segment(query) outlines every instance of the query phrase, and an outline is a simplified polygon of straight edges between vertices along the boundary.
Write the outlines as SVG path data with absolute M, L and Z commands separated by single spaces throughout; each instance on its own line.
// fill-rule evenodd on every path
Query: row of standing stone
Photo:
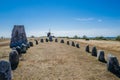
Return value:
M 110 54 L 108 54 L 108 59 L 106 62 L 105 58 L 105 54 L 103 50 L 101 50 L 97 51 L 97 48 L 95 46 L 93 47 L 91 52 L 90 51 L 89 45 L 87 45 L 85 49 L 86 52 L 91 53 L 92 56 L 93 56 L 97 57 L 98 61 L 102 62 L 107 63 L 107 70 L 111 72 L 117 76 L 120 77 L 120 68 L 119 63 L 117 57 L 114 56 Z
M 28 42 L 27 45 L 23 44 L 22 45 L 21 47 L 17 46 L 18 47 L 13 47 L 9 54 L 9 61 L 1 60 L 0 63 L 0 80 L 12 80 L 12 72 L 11 71 L 16 69 L 18 66 L 20 60 L 18 59 L 23 55 L 21 54 L 25 54 L 27 52 L 28 48 L 33 47 L 33 42 Z

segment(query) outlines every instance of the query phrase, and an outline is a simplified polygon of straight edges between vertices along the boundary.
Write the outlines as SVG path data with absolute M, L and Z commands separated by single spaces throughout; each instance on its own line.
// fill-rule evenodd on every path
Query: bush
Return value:
M 115 40 L 120 41 L 120 35 L 115 38 L 117 39 Z

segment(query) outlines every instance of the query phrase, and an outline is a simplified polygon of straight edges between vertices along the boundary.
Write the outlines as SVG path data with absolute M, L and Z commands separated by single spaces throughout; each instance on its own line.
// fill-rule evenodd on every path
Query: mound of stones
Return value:
M 9 62 L 3 60 L 1 61 L 0 62 L 0 80 L 12 80 L 11 70 L 11 66 Z
M 19 56 L 17 51 L 16 50 L 12 50 L 9 55 L 9 61 L 11 65 L 11 69 L 14 70 L 16 69 L 19 63 Z
M 92 48 L 92 52 L 91 55 L 97 57 L 97 50 L 95 46 Z
M 64 43 L 64 42 L 63 38 L 60 42 L 60 43 Z

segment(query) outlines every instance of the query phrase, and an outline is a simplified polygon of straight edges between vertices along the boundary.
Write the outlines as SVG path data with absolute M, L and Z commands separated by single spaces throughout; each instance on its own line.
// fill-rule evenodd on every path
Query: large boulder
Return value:
M 92 51 L 91 55 L 93 56 L 96 56 L 97 58 L 97 51 L 96 47 L 94 47 L 93 46 Z
M 16 50 L 12 50 L 9 55 L 9 60 L 11 65 L 11 69 L 14 70 L 16 69 L 19 63 L 19 56 L 17 51 Z
M 107 62 L 105 60 L 104 51 L 100 50 L 99 50 L 97 55 L 97 59 L 102 62 Z
M 29 42 L 31 48 L 32 46 L 33 48 L 33 42 Z
M 87 45 L 85 49 L 85 51 L 89 53 L 90 51 L 89 45 Z
M 26 46 L 28 47 L 26 48 L 30 48 L 30 43 L 28 41 Z
M 13 47 L 12 50 L 16 50 L 20 56 L 21 54 L 21 49 L 18 45 L 17 47 Z
M 11 66 L 9 62 L 7 61 L 2 60 L 1 62 L 0 60 L 0 80 L 12 80 L 12 79 Z
M 60 43 L 64 43 L 64 42 L 63 38 Z
M 53 41 L 53 37 L 51 36 L 49 36 L 49 41 L 52 42 Z
M 108 56 L 107 66 L 107 70 L 113 73 L 119 77 L 120 77 L 120 68 L 119 63 L 117 57 L 114 56 L 110 54 Z
M 14 25 L 14 27 L 12 31 L 11 39 L 10 44 L 10 48 L 17 47 L 17 46 L 21 46 L 23 44 L 21 43 L 27 44 L 27 39 L 24 27 L 24 25 Z

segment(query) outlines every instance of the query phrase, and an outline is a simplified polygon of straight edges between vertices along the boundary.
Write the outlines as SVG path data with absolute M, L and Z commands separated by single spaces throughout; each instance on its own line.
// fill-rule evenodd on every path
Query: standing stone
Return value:
M 27 46 L 24 44 L 22 44 L 21 47 L 21 53 L 26 53 L 27 49 Z
M 79 48 L 80 48 L 79 44 L 77 42 L 76 47 Z
M 20 46 L 23 44 L 21 43 L 27 44 L 27 39 L 24 27 L 24 25 L 14 25 L 14 27 L 12 31 L 11 39 L 10 44 L 10 48 Z
M 58 39 L 56 37 L 55 42 L 58 42 Z
M 97 51 L 96 47 L 93 47 L 92 50 L 92 54 L 91 52 L 92 56 L 96 56 L 97 58 Z
M 41 39 L 40 42 L 43 43 L 44 41 L 45 40 Z
M 0 62 L 0 80 L 12 80 L 12 76 L 11 73 L 12 75 L 11 70 L 11 66 L 9 62 L 3 60 L 1 61 Z
M 36 39 L 35 41 L 36 45 L 38 45 L 38 41 Z
M 33 42 L 29 42 L 30 46 L 33 47 Z
M 53 37 L 51 36 L 49 36 L 49 41 L 52 42 L 53 41 Z
M 104 51 L 99 50 L 97 55 L 97 59 L 102 62 L 107 62 L 105 60 Z
M 48 39 L 46 37 L 46 42 L 48 42 Z
M 107 70 L 113 73 L 119 77 L 120 77 L 120 68 L 119 63 L 117 57 L 113 56 L 110 54 L 108 56 L 107 66 Z
M 67 43 L 68 46 L 70 44 L 68 40 Z
M 30 48 L 30 45 L 28 41 L 27 44 L 27 48 Z
M 75 47 L 75 44 L 72 40 L 72 46 Z
M 62 38 L 61 43 L 64 43 L 64 40 Z
M 19 63 L 19 56 L 16 50 L 12 50 L 9 55 L 9 60 L 11 65 L 11 69 L 14 70 L 16 69 Z
M 89 47 L 89 45 L 87 45 L 85 49 L 85 51 L 89 53 L 90 52 Z
M 21 54 L 21 49 L 18 45 L 16 48 L 16 52 L 17 51 L 20 56 Z

